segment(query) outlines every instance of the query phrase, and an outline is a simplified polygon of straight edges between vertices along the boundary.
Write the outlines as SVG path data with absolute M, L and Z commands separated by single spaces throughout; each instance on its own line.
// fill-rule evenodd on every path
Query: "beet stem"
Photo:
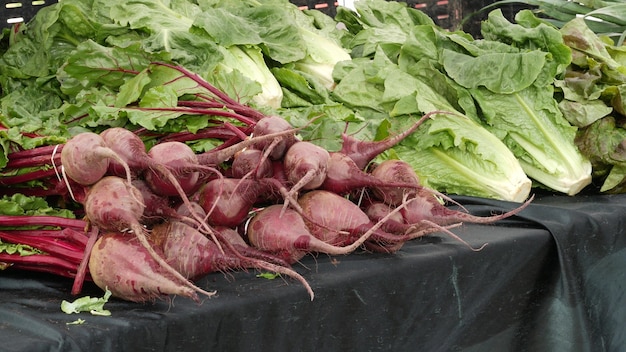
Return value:
M 83 257 L 78 267 L 76 276 L 75 276 L 71 292 L 72 295 L 78 295 L 82 290 L 83 284 L 88 271 L 89 257 L 90 259 L 91 252 L 98 238 L 99 233 L 97 228 L 92 228 L 89 234 L 89 238 L 84 250 Z
M 87 223 L 82 220 L 46 215 L 0 215 L 0 226 L 7 227 L 34 226 L 49 226 L 69 228 L 80 230 L 84 230 Z

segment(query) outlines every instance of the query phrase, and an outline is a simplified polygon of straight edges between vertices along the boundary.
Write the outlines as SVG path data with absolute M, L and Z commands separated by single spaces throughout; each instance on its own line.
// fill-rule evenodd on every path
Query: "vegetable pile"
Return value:
M 573 196 L 590 184 L 597 159 L 581 153 L 584 134 L 569 122 L 567 77 L 578 62 L 564 32 L 522 10 L 512 25 L 496 9 L 483 25 L 482 41 L 466 33 L 438 28 L 426 14 L 397 2 L 369 0 L 356 1 L 356 12 L 340 7 L 334 19 L 314 10 L 302 10 L 285 0 L 254 1 L 184 0 L 158 1 L 66 0 L 41 9 L 32 21 L 3 31 L 0 49 L 0 195 L 11 205 L 24 198 L 64 215 L 0 215 L 0 262 L 4 268 L 44 271 L 75 279 L 72 294 L 79 294 L 86 279 L 117 297 L 139 303 L 178 294 L 197 301 L 216 293 L 196 286 L 195 281 L 211 272 L 235 270 L 269 271 L 300 282 L 313 299 L 313 290 L 293 265 L 309 254 L 345 255 L 361 249 L 392 254 L 413 239 L 439 231 L 464 243 L 452 230 L 464 222 L 490 223 L 516 214 L 529 204 L 533 185 Z M 469 214 L 445 194 L 458 194 L 501 199 L 520 203 L 508 212 L 483 218 Z

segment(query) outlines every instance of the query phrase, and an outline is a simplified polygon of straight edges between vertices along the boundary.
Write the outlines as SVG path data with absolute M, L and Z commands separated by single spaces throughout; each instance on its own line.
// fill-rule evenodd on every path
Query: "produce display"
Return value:
M 583 19 L 574 19 L 558 28 L 529 11 L 519 11 L 513 24 L 495 9 L 482 25 L 482 38 L 437 27 L 429 16 L 398 1 L 364 0 L 355 3 L 356 11 L 339 7 L 335 19 L 315 10 L 301 10 L 288 1 L 100 0 L 67 0 L 42 8 L 30 22 L 3 30 L 0 51 L 0 169 L 0 222 L 0 269 L 42 271 L 74 279 L 73 294 L 78 295 L 87 279 L 115 297 L 139 303 L 178 294 L 197 301 L 216 293 L 197 287 L 193 281 L 212 272 L 252 268 L 299 281 L 313 300 L 314 294 L 305 277 L 291 267 L 309 253 L 348 254 L 360 249 L 394 254 L 406 242 L 438 231 L 464 243 L 452 230 L 464 222 L 489 223 L 517 214 L 532 201 L 533 186 L 574 196 L 598 180 L 602 192 L 621 192 L 626 168 L 620 153 L 625 136 L 619 121 L 626 115 L 622 89 L 626 73 L 622 45 L 593 32 Z M 512 201 L 511 211 L 487 217 L 472 216 L 449 196 L 454 194 Z

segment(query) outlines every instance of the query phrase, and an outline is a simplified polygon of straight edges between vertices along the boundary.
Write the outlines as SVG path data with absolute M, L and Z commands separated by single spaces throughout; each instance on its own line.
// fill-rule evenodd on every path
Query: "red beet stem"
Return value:
M 18 254 L 14 254 L 0 253 L 0 262 L 9 263 L 16 267 L 19 265 L 26 265 L 34 271 L 41 271 L 52 272 L 65 277 L 73 277 L 75 276 L 78 264 L 70 262 L 61 258 L 44 254 L 37 254 L 22 256 Z
M 47 170 L 41 169 L 43 170 L 37 170 L 14 176 L 0 177 L 0 185 L 8 186 L 23 183 L 30 181 L 43 179 L 57 175 L 57 171 L 54 169 L 45 169 Z
M 42 215 L 0 215 L 0 226 L 7 227 L 34 226 L 50 226 L 66 228 L 70 228 L 83 231 L 87 223 L 82 220 L 54 216 Z

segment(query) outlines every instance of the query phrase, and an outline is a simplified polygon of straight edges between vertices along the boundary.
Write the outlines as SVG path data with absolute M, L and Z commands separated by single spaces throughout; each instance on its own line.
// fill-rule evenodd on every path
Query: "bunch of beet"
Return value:
M 60 252 L 49 251 L 65 261 L 47 269 L 76 278 L 72 293 L 79 294 L 83 279 L 93 280 L 100 288 L 109 288 L 115 297 L 139 302 L 178 294 L 196 301 L 216 293 L 196 286 L 196 280 L 212 272 L 250 269 L 274 272 L 299 281 L 313 299 L 313 291 L 307 282 L 292 266 L 308 254 L 346 255 L 360 249 L 391 253 L 400 249 L 407 241 L 435 232 L 444 232 L 462 241 L 450 229 L 464 222 L 484 223 L 497 221 L 520 212 L 531 200 L 508 212 L 488 217 L 479 217 L 445 206 L 450 199 L 421 185 L 416 174 L 408 164 L 398 160 L 372 163 L 377 157 L 417 129 L 427 119 L 446 112 L 436 111 L 425 115 L 406 131 L 382 141 L 366 142 L 344 135 L 343 149 L 331 152 L 311 142 L 299 139 L 295 128 L 279 116 L 265 116 L 215 91 L 219 101 L 180 101 L 186 111 L 235 118 L 240 126 L 226 122 L 198 133 L 197 138 L 223 138 L 222 146 L 198 155 L 183 140 L 193 137 L 187 134 L 165 136 L 149 150 L 137 132 L 119 128 L 110 128 L 99 133 L 85 132 L 75 136 L 63 145 L 13 153 L 8 166 L 14 168 L 51 165 L 16 179 L 0 178 L 4 194 L 25 190 L 10 186 L 38 178 L 45 187 L 30 190 L 32 195 L 59 196 L 77 203 L 84 215 L 82 231 L 81 242 Z M 25 237 L 0 237 L 3 241 L 26 242 Z M 43 236 L 30 237 L 33 246 L 45 241 Z M 21 263 L 15 267 L 32 268 L 31 264 Z M 209 85 L 193 75 L 201 85 Z

